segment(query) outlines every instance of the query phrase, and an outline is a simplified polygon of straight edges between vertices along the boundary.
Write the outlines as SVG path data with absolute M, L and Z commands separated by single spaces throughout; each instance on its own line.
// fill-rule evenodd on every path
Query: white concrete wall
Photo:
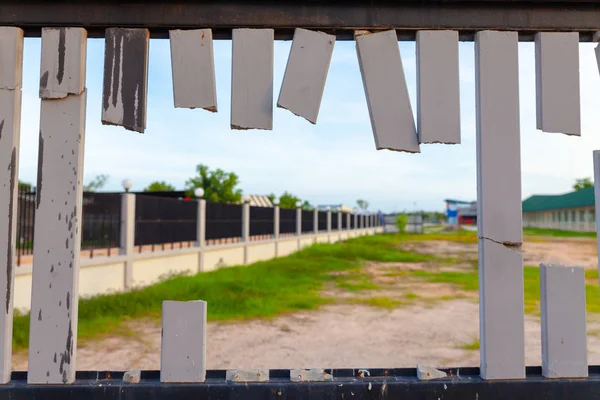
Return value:
M 321 232 L 316 236 L 312 234 L 287 237 L 276 241 L 271 239 L 263 241 L 208 246 L 202 249 L 198 247 L 132 254 L 130 258 L 123 255 L 90 259 L 82 259 L 79 278 L 79 295 L 84 298 L 100 294 L 115 293 L 125 290 L 125 271 L 127 259 L 132 261 L 132 287 L 141 287 L 152 284 L 177 274 L 196 274 L 199 270 L 199 263 L 202 256 L 205 273 L 220 268 L 244 264 L 245 251 L 248 263 L 275 258 L 277 250 L 278 257 L 283 257 L 315 243 L 337 242 L 346 238 L 370 235 L 383 232 L 381 227 L 348 231 Z M 23 265 L 15 269 L 14 309 L 24 312 L 29 310 L 31 302 L 32 272 L 31 266 Z
M 551 229 L 586 232 L 595 232 L 595 216 L 594 209 L 589 207 L 579 208 L 563 209 L 552 211 L 548 211 L 527 213 L 523 213 L 523 223 L 524 227 Z M 573 212 L 575 212 L 575 218 L 573 218 Z

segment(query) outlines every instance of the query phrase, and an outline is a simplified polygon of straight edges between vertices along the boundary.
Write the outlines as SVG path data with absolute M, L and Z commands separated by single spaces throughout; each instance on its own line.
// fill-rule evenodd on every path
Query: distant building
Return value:
M 354 211 L 353 207 L 348 206 L 341 204 L 331 204 L 329 205 L 325 204 L 323 205 L 319 205 L 318 204 L 317 209 L 321 211 L 326 211 L 330 206 L 331 210 L 339 210 L 343 212 L 346 212 L 350 213 Z
M 522 202 L 523 218 L 523 226 L 528 227 L 555 229 L 577 231 L 595 231 L 595 213 L 594 190 L 593 186 L 576 191 L 558 195 L 533 195 Z

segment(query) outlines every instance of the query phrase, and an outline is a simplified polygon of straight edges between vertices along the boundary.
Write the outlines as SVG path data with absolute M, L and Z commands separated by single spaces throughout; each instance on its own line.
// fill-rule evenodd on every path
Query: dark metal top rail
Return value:
M 291 39 L 295 27 L 322 30 L 336 35 L 339 40 L 351 40 L 356 29 L 397 29 L 399 40 L 413 40 L 417 29 L 450 29 L 459 31 L 461 40 L 472 40 L 476 31 L 489 29 L 518 31 L 522 41 L 531 40 L 536 31 L 580 31 L 582 41 L 591 41 L 593 33 L 600 28 L 600 1 L 586 0 L 557 1 L 553 0 L 445 0 L 346 0 L 203 0 L 147 0 L 142 2 L 123 4 L 116 0 L 80 0 L 76 2 L 68 0 L 3 0 L 0 6 L 0 26 L 18 26 L 24 29 L 27 36 L 39 37 L 42 27 L 63 26 L 87 28 L 89 37 L 104 37 L 104 30 L 109 27 L 148 28 L 154 38 L 167 38 L 169 29 L 211 28 L 216 39 L 230 39 L 233 28 L 274 28 L 276 39 Z

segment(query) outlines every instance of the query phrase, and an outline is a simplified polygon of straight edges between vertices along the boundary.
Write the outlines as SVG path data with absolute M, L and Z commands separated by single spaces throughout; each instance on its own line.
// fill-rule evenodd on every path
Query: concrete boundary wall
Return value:
M 254 263 L 254 262 L 286 256 L 315 243 L 334 243 L 348 238 L 383 233 L 383 226 L 360 229 L 327 232 L 323 230 L 317 234 L 283 237 L 265 240 L 206 246 L 196 246 L 188 248 L 149 252 L 124 254 L 115 256 L 80 260 L 79 295 L 84 298 L 100 294 L 116 293 L 133 288 L 143 287 L 160 281 L 177 274 L 192 274 L 211 271 L 221 268 Z M 31 264 L 16 267 L 14 298 L 14 307 L 23 312 L 29 310 L 31 298 L 32 268 Z M 131 287 L 126 287 L 125 277 L 127 265 L 131 265 Z

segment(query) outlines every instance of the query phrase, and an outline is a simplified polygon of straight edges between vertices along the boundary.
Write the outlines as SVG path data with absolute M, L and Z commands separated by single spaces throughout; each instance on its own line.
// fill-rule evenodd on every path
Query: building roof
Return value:
M 522 206 L 523 212 L 533 212 L 553 210 L 590 206 L 594 206 L 594 187 L 589 187 L 580 190 L 559 195 L 534 195 L 523 201 Z
M 250 205 L 250 206 L 257 207 L 273 207 L 273 205 L 271 201 L 268 197 L 269 196 L 257 195 L 249 195 L 248 197 L 248 201 Z
M 467 201 L 465 201 L 453 199 L 446 199 L 443 201 L 447 203 L 458 204 L 470 204 L 473 202 Z

